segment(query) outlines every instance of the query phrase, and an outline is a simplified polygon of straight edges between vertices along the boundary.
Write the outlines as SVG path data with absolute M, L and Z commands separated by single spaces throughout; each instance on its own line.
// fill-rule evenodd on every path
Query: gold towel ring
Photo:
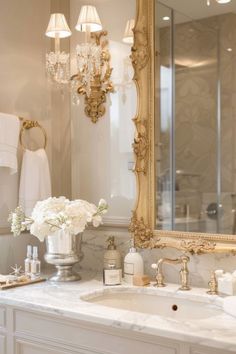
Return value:
M 22 126 L 20 130 L 20 134 L 19 138 L 20 144 L 22 148 L 26 149 L 23 142 L 23 132 L 32 128 L 40 128 L 44 136 L 44 149 L 46 148 L 47 144 L 47 137 L 45 129 L 36 121 L 28 120 L 23 120 Z

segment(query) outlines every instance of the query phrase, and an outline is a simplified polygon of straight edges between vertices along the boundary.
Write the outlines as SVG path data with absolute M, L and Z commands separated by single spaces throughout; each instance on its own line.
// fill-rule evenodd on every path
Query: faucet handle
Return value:
M 181 286 L 179 289 L 179 290 L 186 291 L 191 289 L 189 285 L 189 276 L 188 263 L 190 260 L 190 258 L 184 254 L 180 258 L 182 264 L 180 272 Z
M 208 289 L 207 294 L 212 295 L 217 295 L 218 293 L 218 282 L 217 280 L 215 271 L 212 271 L 210 280 L 208 284 L 209 286 L 209 291 Z
M 156 270 L 156 278 L 157 284 L 156 282 L 155 286 L 160 287 L 165 287 L 166 285 L 164 283 L 164 278 L 162 273 L 161 268 L 157 263 L 153 263 L 151 266 L 151 268 Z

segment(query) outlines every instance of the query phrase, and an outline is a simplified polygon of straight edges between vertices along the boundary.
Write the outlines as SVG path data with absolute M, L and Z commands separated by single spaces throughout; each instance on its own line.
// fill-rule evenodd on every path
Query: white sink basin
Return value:
M 203 319 L 219 315 L 223 312 L 220 308 L 212 304 L 203 301 L 199 301 L 180 298 L 177 296 L 165 295 L 164 293 L 161 295 L 147 292 L 150 289 L 142 289 L 142 292 L 135 292 L 135 287 L 134 290 L 130 289 L 119 291 L 115 289 L 110 289 L 84 296 L 81 299 L 88 302 L 112 308 L 123 310 L 133 311 L 148 314 L 161 316 L 178 320 L 196 320 Z

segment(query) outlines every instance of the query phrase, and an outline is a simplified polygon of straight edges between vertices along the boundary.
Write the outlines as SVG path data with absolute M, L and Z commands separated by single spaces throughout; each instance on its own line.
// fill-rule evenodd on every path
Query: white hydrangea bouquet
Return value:
M 97 206 L 81 199 L 71 201 L 64 197 L 51 197 L 42 201 L 38 201 L 35 206 L 30 217 L 26 217 L 21 207 L 19 206 L 10 214 L 9 219 L 11 223 L 11 230 L 15 236 L 20 235 L 22 231 L 29 230 L 31 234 L 37 237 L 41 241 L 45 240 L 46 236 L 55 234 L 59 230 L 63 230 L 71 234 L 76 235 L 83 232 L 89 223 L 92 223 L 94 227 L 98 227 L 102 222 L 102 216 L 107 212 L 108 206 L 105 200 L 102 198 Z

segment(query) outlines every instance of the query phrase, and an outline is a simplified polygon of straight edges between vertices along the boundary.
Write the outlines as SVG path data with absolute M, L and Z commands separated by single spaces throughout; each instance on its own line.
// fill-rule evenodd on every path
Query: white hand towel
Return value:
M 0 167 L 6 167 L 10 168 L 10 174 L 13 174 L 17 172 L 17 151 L 19 136 L 20 123 L 18 117 L 8 114 L 0 113 Z
M 21 205 L 26 215 L 30 216 L 33 209 L 37 201 L 46 199 L 51 196 L 51 181 L 48 160 L 46 153 L 44 149 L 40 149 L 35 151 L 25 150 L 23 157 L 22 164 L 20 181 L 19 196 L 19 205 Z

